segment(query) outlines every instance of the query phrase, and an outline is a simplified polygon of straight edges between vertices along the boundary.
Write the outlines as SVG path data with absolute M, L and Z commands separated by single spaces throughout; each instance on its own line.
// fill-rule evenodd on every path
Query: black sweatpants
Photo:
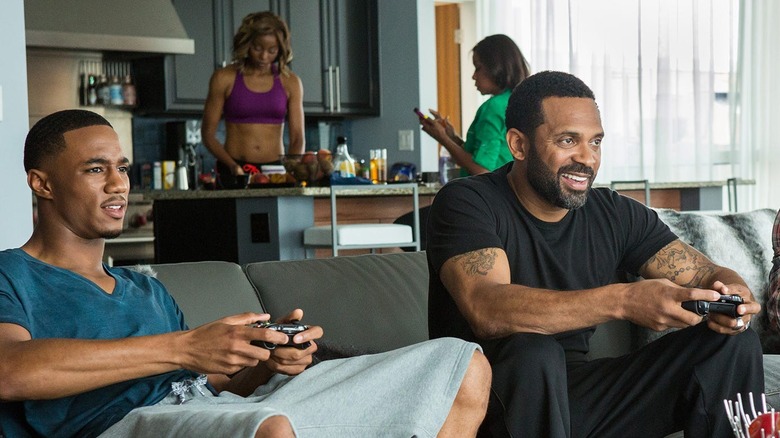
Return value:
M 536 334 L 517 334 L 483 346 L 493 369 L 493 379 L 490 404 L 485 422 L 480 431 L 480 437 L 542 437 L 546 438 L 571 437 L 637 437 L 660 438 L 682 429 L 686 437 L 731 438 L 733 434 L 726 416 L 723 399 L 736 400 L 738 392 L 746 401 L 750 391 L 757 399 L 764 390 L 763 359 L 758 335 L 752 329 L 734 336 L 716 334 L 703 323 L 696 326 L 673 332 L 629 355 L 567 364 L 563 347 L 551 336 Z

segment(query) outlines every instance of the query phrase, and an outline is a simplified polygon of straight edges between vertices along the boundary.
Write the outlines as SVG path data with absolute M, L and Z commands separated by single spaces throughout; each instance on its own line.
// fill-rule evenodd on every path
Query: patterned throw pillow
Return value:
M 769 317 L 770 327 L 776 332 L 780 332 L 780 211 L 779 211 L 774 223 L 772 231 L 772 242 L 774 253 L 773 263 L 769 276 L 769 286 L 767 304 L 767 312 Z

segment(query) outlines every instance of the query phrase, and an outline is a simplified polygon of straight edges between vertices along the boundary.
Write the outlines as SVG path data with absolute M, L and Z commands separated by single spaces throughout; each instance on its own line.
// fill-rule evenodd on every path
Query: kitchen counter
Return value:
M 302 247 L 302 231 L 311 226 L 330 223 L 330 187 L 283 187 L 276 188 L 224 190 L 166 191 L 149 191 L 143 193 L 144 198 L 154 202 L 155 263 L 169 263 L 185 261 L 222 260 L 243 264 L 257 261 L 297 259 L 315 256 L 314 250 Z M 339 202 L 339 222 L 391 222 L 412 209 L 411 190 L 401 188 L 366 194 L 356 188 L 356 192 Z M 439 187 L 420 187 L 420 206 L 429 205 Z
M 330 187 L 278 187 L 276 188 L 255 188 L 224 190 L 168 190 L 164 191 L 160 190 L 142 192 L 144 199 L 155 200 L 209 199 L 232 198 L 280 197 L 302 196 L 311 197 L 330 197 Z M 408 195 L 412 193 L 411 189 L 388 189 L 381 192 L 373 193 L 356 190 L 355 193 L 342 192 L 347 195 L 358 196 L 387 196 Z M 440 184 L 431 187 L 421 186 L 418 190 L 420 195 L 434 195 L 440 188 Z
M 736 191 L 732 187 L 754 184 L 754 180 L 732 179 L 732 180 L 648 183 L 651 201 L 649 205 L 656 208 L 668 208 L 678 210 L 723 210 L 723 186 L 729 189 L 729 202 L 733 196 L 736 205 Z M 327 187 L 282 187 L 280 188 L 253 188 L 230 190 L 207 190 L 185 191 L 174 190 L 142 192 L 145 199 L 152 200 L 220 199 L 258 198 L 271 197 L 301 197 L 328 198 L 331 190 Z M 613 183 L 616 190 L 641 202 L 647 203 L 644 183 L 637 181 L 616 181 L 611 184 L 597 183 L 593 187 L 610 187 Z M 412 192 L 408 189 L 399 189 L 395 191 L 391 189 L 380 193 L 355 192 L 352 196 L 371 197 L 385 197 L 399 195 L 407 195 Z M 431 186 L 422 186 L 418 189 L 422 198 L 433 197 L 441 187 L 438 183 Z
M 222 260 L 243 264 L 256 261 L 298 259 L 320 255 L 302 246 L 302 231 L 314 225 L 328 225 L 330 221 L 330 187 L 279 187 L 275 188 L 252 188 L 231 190 L 153 191 L 142 192 L 143 200 L 154 201 L 154 239 L 156 263 L 169 263 L 185 261 Z M 388 223 L 411 211 L 411 189 L 391 189 L 376 193 L 361 191 L 356 192 L 339 200 L 339 223 L 367 222 Z M 681 210 L 722 210 L 723 187 L 730 184 L 726 181 L 650 183 L 651 207 Z M 645 187 L 643 183 L 621 183 L 615 189 L 645 203 Z M 419 187 L 420 207 L 429 206 L 441 186 Z M 739 181 L 741 185 L 751 181 Z
M 255 188 L 224 190 L 190 190 L 186 191 L 176 190 L 162 190 L 135 192 L 150 200 L 240 198 L 285 196 L 298 196 L 327 197 L 331 194 L 329 187 L 274 187 L 272 188 Z M 649 182 L 649 190 L 674 190 L 720 188 L 730 185 L 728 180 L 721 180 L 717 181 L 663 182 Z M 395 191 L 391 189 L 378 193 L 355 192 L 353 196 L 382 196 L 405 195 L 410 194 L 412 190 L 399 188 Z M 645 190 L 644 184 L 636 181 L 625 182 L 615 181 L 616 189 L 623 191 Z M 419 186 L 419 195 L 435 195 L 442 186 L 438 183 L 431 186 Z M 736 179 L 733 181 L 738 185 L 751 185 L 756 183 L 752 180 Z M 610 187 L 611 183 L 596 183 L 593 187 Z
M 699 188 L 718 187 L 723 187 L 729 185 L 729 180 L 719 180 L 715 181 L 702 181 L 680 182 L 649 182 L 650 190 L 679 189 Z M 619 187 L 625 190 L 644 190 L 644 184 L 640 182 L 621 183 L 620 181 L 615 181 L 614 183 L 619 184 Z M 734 179 L 733 181 L 739 185 L 750 185 L 755 184 L 755 180 L 739 179 Z M 594 184 L 595 187 L 610 187 L 610 184 Z

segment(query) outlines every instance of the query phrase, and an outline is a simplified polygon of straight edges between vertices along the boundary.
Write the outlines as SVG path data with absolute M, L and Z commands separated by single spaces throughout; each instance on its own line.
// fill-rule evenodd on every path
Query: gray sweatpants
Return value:
M 198 396 L 183 404 L 176 404 L 177 398 L 171 394 L 157 405 L 135 409 L 100 437 L 164 436 L 169 437 L 253 437 L 260 424 L 270 416 L 281 415 L 289 419 L 298 437 L 435 437 L 445 421 L 477 345 L 453 338 L 440 338 L 384 353 L 323 362 L 294 377 L 277 375 L 247 398 L 224 392 L 217 396 Z

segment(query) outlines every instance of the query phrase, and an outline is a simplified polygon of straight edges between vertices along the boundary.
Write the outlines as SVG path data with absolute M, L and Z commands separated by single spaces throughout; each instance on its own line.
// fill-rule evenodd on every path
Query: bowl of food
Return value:
M 309 151 L 303 154 L 287 154 L 281 156 L 282 164 L 287 172 L 295 181 L 297 185 L 310 187 L 315 186 L 327 186 L 333 169 L 330 150 L 322 149 L 317 152 Z

